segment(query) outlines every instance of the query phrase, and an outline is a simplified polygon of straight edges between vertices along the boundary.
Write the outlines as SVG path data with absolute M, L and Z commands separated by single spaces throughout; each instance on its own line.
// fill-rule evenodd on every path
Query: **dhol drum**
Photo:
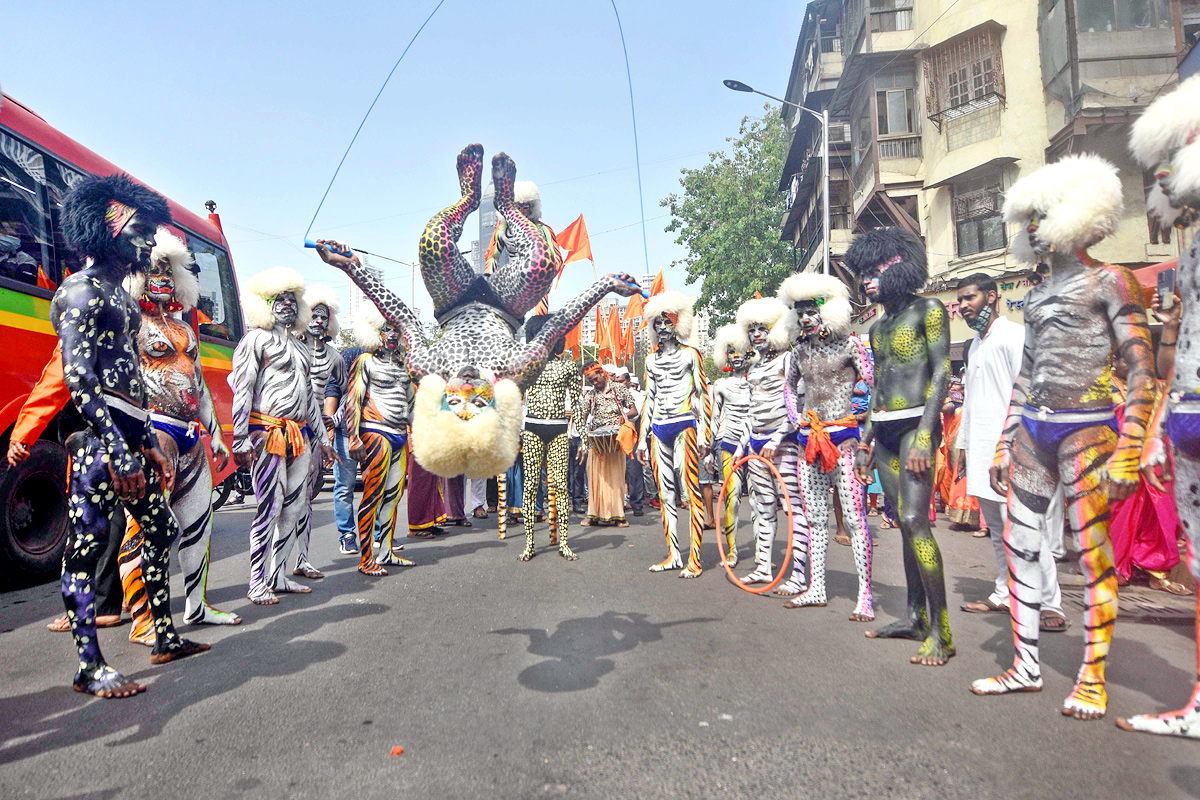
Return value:
M 615 452 L 620 448 L 617 439 L 617 434 L 620 430 L 620 426 L 604 426 L 595 429 L 589 433 L 589 446 L 591 450 L 599 454 L 609 454 Z

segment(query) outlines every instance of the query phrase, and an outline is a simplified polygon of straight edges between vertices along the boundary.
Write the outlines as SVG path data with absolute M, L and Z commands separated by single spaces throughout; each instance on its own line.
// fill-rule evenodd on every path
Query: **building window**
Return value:
M 911 0 L 870 0 L 871 27 L 872 33 L 912 30 L 912 13 L 913 5 Z
M 1159 27 L 1171 27 L 1172 21 L 1169 0 L 1077 0 L 1078 27 L 1082 33 L 1140 30 Z
M 953 118 L 1004 99 L 1004 78 L 1001 51 L 1000 33 L 995 27 L 988 26 L 970 31 L 932 48 L 922 57 L 927 87 L 926 101 L 927 115 L 939 125 L 944 119 Z
M 878 128 L 879 136 L 916 133 L 915 121 L 916 117 L 913 89 L 891 89 L 876 92 Z
M 956 232 L 958 257 L 965 257 L 988 251 L 1003 249 L 1007 246 L 1005 228 L 1001 214 L 1003 189 L 998 177 L 953 188 L 953 210 Z

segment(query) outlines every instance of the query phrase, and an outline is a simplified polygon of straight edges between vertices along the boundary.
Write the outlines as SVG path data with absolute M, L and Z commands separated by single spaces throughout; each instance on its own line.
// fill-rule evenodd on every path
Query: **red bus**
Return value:
M 6 94 L 0 96 L 0 452 L 5 453 L 17 415 L 58 341 L 48 318 L 50 298 L 64 275 L 83 267 L 81 261 L 65 244 L 60 225 L 61 204 L 66 192 L 87 174 L 108 175 L 122 170 L 59 131 L 27 107 Z M 45 429 L 26 462 L 13 469 L 0 457 L 0 585 L 14 587 L 58 574 L 66 535 L 66 453 L 62 442 L 82 424 L 70 403 Z M 202 365 L 224 429 L 231 435 L 231 391 L 227 382 L 233 349 L 244 330 L 234 266 L 213 203 L 206 219 L 169 200 L 174 232 L 189 244 L 200 270 L 200 315 L 190 315 L 200 343 Z M 233 470 L 232 464 L 222 473 L 213 472 L 215 484 Z

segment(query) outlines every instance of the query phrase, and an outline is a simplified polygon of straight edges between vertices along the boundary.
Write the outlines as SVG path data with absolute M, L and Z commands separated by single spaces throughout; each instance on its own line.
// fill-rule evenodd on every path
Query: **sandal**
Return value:
M 482 507 L 477 507 L 473 512 L 473 517 L 476 519 L 488 519 L 488 512 Z
M 1173 581 L 1168 578 L 1152 578 L 1149 582 L 1149 587 L 1152 589 L 1166 592 L 1174 595 L 1185 596 L 1193 594 L 1185 585 L 1176 581 Z
M 976 531 L 971 535 L 975 538 L 990 538 L 990 533 L 988 529 L 984 528 Z
M 834 540 L 837 544 L 845 546 L 851 546 L 851 540 L 848 534 L 843 532 L 835 535 Z
M 1056 612 L 1043 610 L 1040 616 L 1040 621 L 1039 630 L 1045 632 L 1065 632 L 1070 626 L 1070 621 L 1060 614 Z
M 1008 607 L 997 605 L 989 599 L 982 601 L 976 601 L 964 604 L 960 606 L 960 610 L 967 613 L 1011 613 Z
M 415 530 L 411 529 L 407 535 L 408 538 L 431 539 L 436 535 L 430 530 Z

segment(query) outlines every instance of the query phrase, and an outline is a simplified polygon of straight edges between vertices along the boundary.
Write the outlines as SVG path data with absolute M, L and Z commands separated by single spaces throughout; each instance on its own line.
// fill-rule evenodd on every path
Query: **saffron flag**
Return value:
M 760 291 L 756 291 L 754 295 L 755 299 L 762 299 L 763 296 L 762 296 Z
M 632 359 L 635 354 L 635 344 L 634 331 L 635 325 L 634 320 L 630 319 L 624 331 L 623 346 L 624 353 L 627 359 Z
M 582 213 L 576 220 L 555 236 L 555 242 L 561 247 L 567 251 L 567 255 L 564 259 L 564 264 L 578 260 L 586 259 L 594 261 L 590 247 L 590 241 Z
M 597 350 L 597 360 L 603 363 L 605 351 L 611 353 L 611 346 L 607 341 L 607 330 L 601 315 L 600 307 L 597 304 L 596 309 L 595 330 L 594 339 Z
M 578 324 L 565 335 L 564 340 L 565 350 L 570 350 L 577 359 L 579 355 L 581 335 L 581 323 Z
M 653 297 L 665 291 L 665 279 L 661 268 L 653 280 L 650 289 L 650 296 Z
M 634 319 L 641 318 L 644 314 L 644 302 L 640 293 L 629 298 L 624 317 L 626 322 L 630 322 Z
M 57 285 L 48 277 L 41 264 L 37 266 L 37 284 L 39 288 L 54 291 L 57 289 Z
M 610 344 L 612 352 L 613 363 L 620 364 L 624 362 L 623 343 L 623 338 L 617 305 L 614 303 L 610 308 L 610 312 L 608 320 L 608 340 Z

